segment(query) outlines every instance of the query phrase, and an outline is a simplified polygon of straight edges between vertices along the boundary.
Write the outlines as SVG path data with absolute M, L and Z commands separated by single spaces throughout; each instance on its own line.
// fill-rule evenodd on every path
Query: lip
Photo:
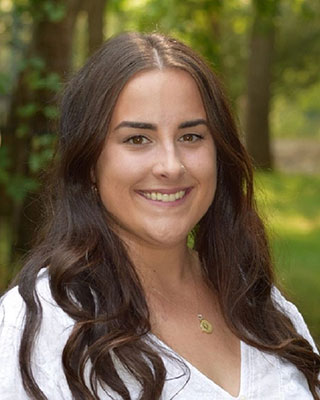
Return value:
M 186 201 L 187 198 L 191 191 L 192 191 L 193 187 L 181 187 L 179 188 L 167 189 L 163 189 L 139 190 L 135 192 L 140 195 L 139 196 L 150 204 L 152 204 L 163 207 L 169 208 L 178 206 Z M 177 192 L 179 191 L 185 191 L 185 195 L 180 199 L 170 202 L 165 202 L 158 200 L 154 200 L 146 198 L 143 194 L 143 193 L 147 193 L 158 192 L 162 194 L 172 194 Z

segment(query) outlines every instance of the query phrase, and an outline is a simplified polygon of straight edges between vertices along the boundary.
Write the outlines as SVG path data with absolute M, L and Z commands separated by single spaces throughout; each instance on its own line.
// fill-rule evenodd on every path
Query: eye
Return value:
M 184 142 L 188 142 L 190 143 L 198 141 L 203 139 L 203 136 L 199 134 L 186 134 L 179 138 L 179 141 Z
M 124 143 L 127 143 L 135 145 L 142 145 L 146 144 L 150 142 L 151 141 L 144 136 L 140 135 L 134 135 L 136 136 L 132 136 L 125 140 Z

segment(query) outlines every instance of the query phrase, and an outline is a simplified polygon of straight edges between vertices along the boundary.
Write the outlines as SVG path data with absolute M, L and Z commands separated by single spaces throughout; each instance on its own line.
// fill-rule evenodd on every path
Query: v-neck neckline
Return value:
M 251 368 L 249 364 L 250 362 L 250 347 L 244 342 L 240 339 L 240 386 L 238 395 L 236 397 L 232 395 L 218 384 L 211 379 L 202 372 L 190 362 L 174 350 L 168 345 L 160 339 L 153 333 L 149 333 L 150 336 L 163 347 L 179 359 L 180 359 L 187 365 L 191 372 L 195 374 L 209 385 L 225 399 L 232 400 L 239 400 L 244 398 L 245 393 L 247 393 L 249 388 L 250 376 Z

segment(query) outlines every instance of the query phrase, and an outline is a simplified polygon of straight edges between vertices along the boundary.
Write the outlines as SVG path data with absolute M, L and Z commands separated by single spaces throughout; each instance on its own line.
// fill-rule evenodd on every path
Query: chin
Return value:
M 187 241 L 188 233 L 190 232 L 176 233 L 176 234 L 167 231 L 160 234 L 154 235 L 154 234 L 149 236 L 149 241 L 154 243 L 162 247 L 162 246 L 167 247 L 172 247 L 179 244 L 183 243 Z

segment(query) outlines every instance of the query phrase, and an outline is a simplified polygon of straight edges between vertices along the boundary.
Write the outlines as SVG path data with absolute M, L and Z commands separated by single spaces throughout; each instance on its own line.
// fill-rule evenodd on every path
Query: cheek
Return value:
M 208 151 L 200 156 L 198 160 L 200 160 L 198 166 L 198 172 L 199 180 L 202 182 L 204 190 L 203 193 L 210 205 L 213 200 L 216 189 L 217 181 L 217 173 L 216 154 L 214 148 L 212 151 Z
M 101 197 L 104 202 L 108 200 L 116 198 L 119 202 L 123 202 L 135 185 L 143 178 L 145 171 L 145 164 L 142 162 L 138 162 L 134 160 L 127 153 L 125 154 L 118 150 L 113 152 L 111 147 L 110 151 L 103 153 L 97 164 L 97 179 Z
M 198 178 L 199 180 L 206 181 L 210 181 L 215 182 L 217 173 L 216 158 L 216 153 L 214 147 L 204 148 L 203 147 L 202 151 L 193 154 L 188 158 L 187 162 L 190 166 L 190 168 Z

